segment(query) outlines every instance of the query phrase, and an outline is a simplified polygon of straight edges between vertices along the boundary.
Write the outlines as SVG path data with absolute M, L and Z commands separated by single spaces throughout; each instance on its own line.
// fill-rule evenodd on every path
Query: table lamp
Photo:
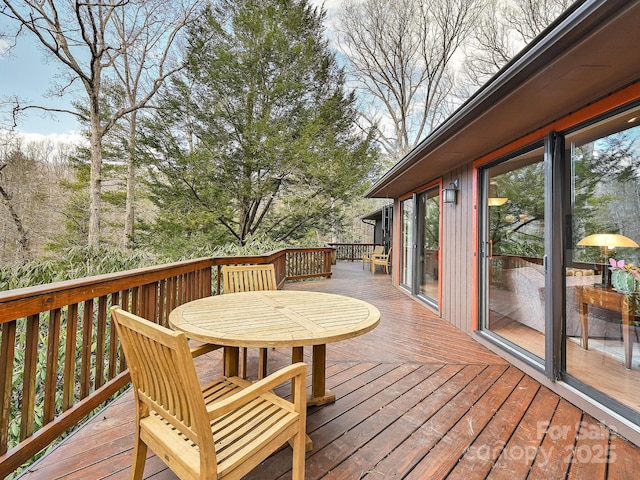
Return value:
M 610 277 L 607 271 L 608 258 L 617 247 L 640 247 L 637 243 L 631 239 L 622 235 L 616 234 L 592 234 L 580 240 L 577 244 L 579 246 L 597 246 L 601 248 L 601 253 L 603 261 L 602 272 L 602 283 L 594 285 L 604 288 L 608 288 L 610 285 Z

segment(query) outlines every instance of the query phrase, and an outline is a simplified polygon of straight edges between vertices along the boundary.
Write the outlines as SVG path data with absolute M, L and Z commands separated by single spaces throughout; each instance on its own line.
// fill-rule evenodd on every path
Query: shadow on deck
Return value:
M 348 295 L 370 302 L 380 309 L 383 318 L 378 328 L 363 336 L 327 346 L 327 385 L 338 397 L 334 404 L 309 408 L 307 430 L 315 445 L 307 455 L 306 479 L 482 479 L 486 478 L 573 479 L 636 479 L 640 450 L 438 317 L 390 284 L 390 276 L 380 273 L 373 275 L 358 262 L 336 264 L 333 279 L 290 284 L 285 289 L 310 290 Z M 24 474 L 23 479 L 129 479 L 133 440 L 133 406 L 131 392 L 126 393 Z M 264 480 L 290 478 L 290 447 L 277 452 L 246 478 Z M 197 360 L 203 378 L 217 376 L 221 370 L 221 353 L 214 352 Z M 152 454 L 147 461 L 144 478 L 160 480 L 177 478 Z M 284 349 L 270 350 L 269 370 L 281 368 L 290 361 L 290 352 Z M 256 372 L 257 351 L 249 350 L 249 372 Z M 310 362 L 310 350 L 304 354 Z

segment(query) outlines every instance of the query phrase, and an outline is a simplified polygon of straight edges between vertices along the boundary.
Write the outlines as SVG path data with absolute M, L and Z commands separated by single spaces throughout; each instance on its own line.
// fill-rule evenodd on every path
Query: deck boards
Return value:
M 286 289 L 307 289 L 348 295 L 368 301 L 378 307 L 383 315 L 380 326 L 366 335 L 327 346 L 327 386 L 337 395 L 336 403 L 309 409 L 307 429 L 315 447 L 307 456 L 307 480 L 422 479 L 621 479 L 636 478 L 640 457 L 640 450 L 441 319 L 400 291 L 390 286 L 389 276 L 379 273 L 373 275 L 356 262 L 337 264 L 332 279 L 287 285 Z M 54 479 L 129 479 L 133 438 L 133 399 L 129 391 L 22 476 L 27 480 Z M 247 476 L 248 480 L 290 479 L 291 450 L 286 446 Z M 218 350 L 196 360 L 203 380 L 221 372 L 221 354 Z M 175 476 L 150 451 L 144 477 L 155 480 L 175 480 Z M 283 348 L 269 351 L 269 370 L 280 368 L 290 362 L 290 352 Z M 255 371 L 256 356 L 249 356 L 249 372 Z M 305 359 L 310 361 L 311 348 L 305 350 Z

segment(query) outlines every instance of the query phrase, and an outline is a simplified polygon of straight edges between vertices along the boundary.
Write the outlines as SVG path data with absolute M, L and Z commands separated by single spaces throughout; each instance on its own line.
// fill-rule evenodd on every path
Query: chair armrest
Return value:
M 190 348 L 192 358 L 195 358 L 206 353 L 222 348 L 220 345 L 210 344 L 203 343 L 205 344 L 198 345 Z
M 290 379 L 296 379 L 298 384 L 295 389 L 295 398 L 291 401 L 297 406 L 302 405 L 306 407 L 306 386 L 305 381 L 307 373 L 307 363 L 299 362 L 277 371 L 261 380 L 256 382 L 236 393 L 220 401 L 208 406 L 207 409 L 210 419 L 214 419 L 233 411 L 257 398 L 263 394 L 269 392 L 279 385 Z

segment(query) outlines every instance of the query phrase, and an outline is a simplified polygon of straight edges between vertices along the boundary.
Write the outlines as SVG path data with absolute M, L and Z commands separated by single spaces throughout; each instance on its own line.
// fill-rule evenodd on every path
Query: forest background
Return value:
M 560 0 L 369 0 L 322 3 L 303 0 L 230 0 L 166 2 L 162 0 L 89 2 L 50 0 L 44 2 L 0 0 L 0 55 L 11 55 L 13 45 L 26 41 L 37 42 L 45 59 L 59 67 L 57 76 L 48 80 L 49 97 L 35 102 L 0 91 L 0 290 L 201 256 L 264 252 L 283 246 L 318 246 L 330 242 L 370 242 L 373 234 L 359 219 L 385 202 L 361 198 L 371 183 L 406 154 L 566 9 L 579 4 Z M 82 133 L 80 143 L 29 142 L 19 132 L 22 119 L 29 112 L 76 117 Z

